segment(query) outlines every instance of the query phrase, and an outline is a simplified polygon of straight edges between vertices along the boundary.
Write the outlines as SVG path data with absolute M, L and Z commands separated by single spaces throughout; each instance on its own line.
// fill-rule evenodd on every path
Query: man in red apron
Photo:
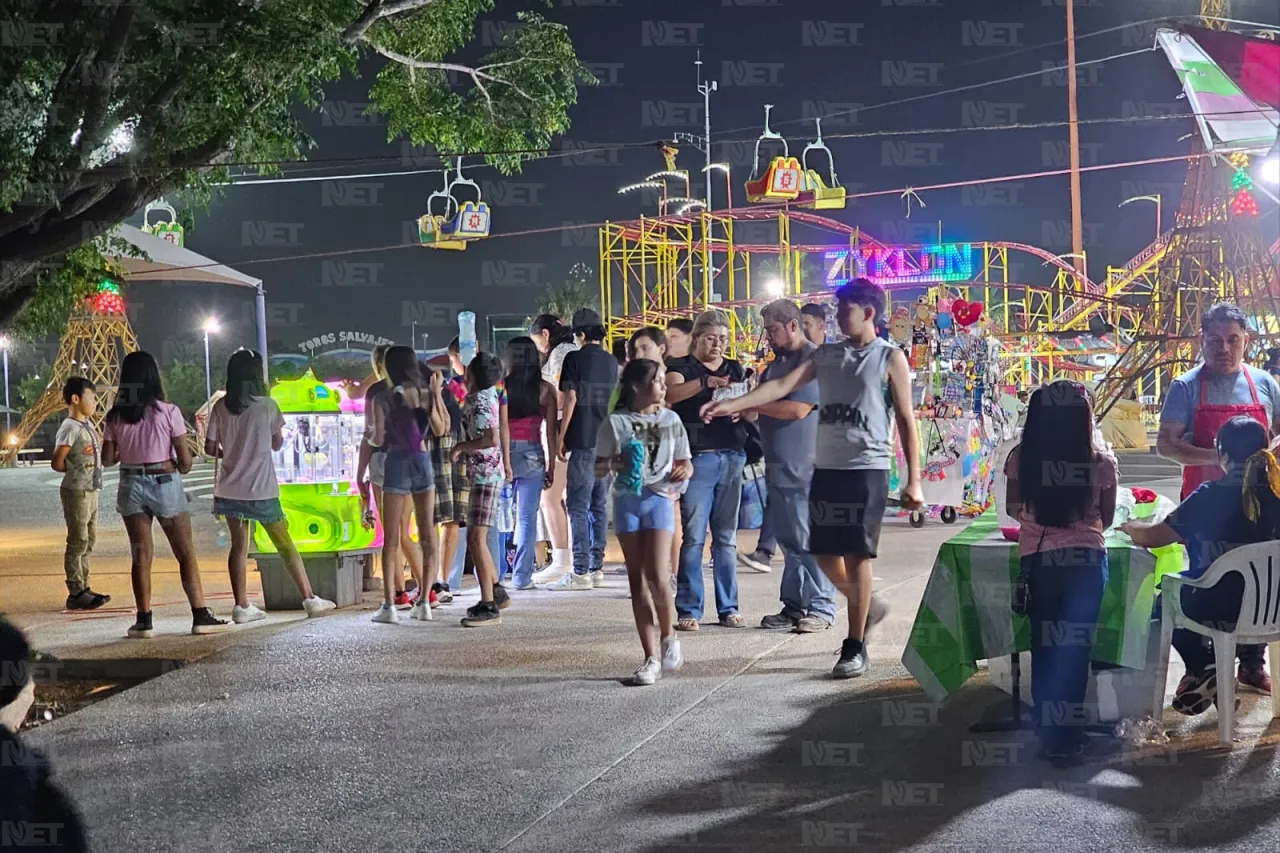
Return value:
M 1157 443 L 1158 454 L 1183 464 L 1181 499 L 1185 499 L 1203 484 L 1217 480 L 1223 476 L 1216 447 L 1216 437 L 1221 426 L 1233 417 L 1246 416 L 1261 422 L 1273 437 L 1276 433 L 1276 416 L 1280 408 L 1280 385 L 1267 373 L 1245 363 L 1244 356 L 1250 338 L 1245 315 L 1234 305 L 1221 303 L 1208 310 L 1202 318 L 1202 363 L 1171 382 L 1162 410 Z M 1241 662 L 1238 677 L 1241 688 L 1269 694 L 1271 690 L 1270 680 L 1263 662 L 1263 647 L 1239 646 L 1236 651 Z

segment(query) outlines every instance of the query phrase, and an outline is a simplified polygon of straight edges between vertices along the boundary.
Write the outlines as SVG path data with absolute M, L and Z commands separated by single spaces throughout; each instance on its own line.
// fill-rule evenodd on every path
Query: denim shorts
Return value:
M 385 470 L 383 476 L 383 494 L 404 495 L 424 493 L 435 488 L 433 471 L 429 455 L 426 451 L 389 450 L 385 454 Z
M 635 533 L 644 530 L 664 530 L 675 533 L 675 502 L 668 496 L 645 487 L 641 495 L 614 493 L 614 519 L 615 533 L 621 535 Z
M 141 514 L 154 518 L 172 518 L 189 512 L 188 500 L 184 490 L 182 478 L 179 473 L 149 474 L 122 471 L 119 479 L 116 501 L 117 512 L 123 517 Z
M 223 498 L 214 496 L 214 516 L 245 521 L 253 521 L 263 524 L 274 524 L 286 519 L 279 498 L 255 500 L 246 500 Z
M 383 486 L 386 460 L 386 451 L 376 451 L 371 454 L 368 467 L 369 479 L 371 484 L 380 488 Z

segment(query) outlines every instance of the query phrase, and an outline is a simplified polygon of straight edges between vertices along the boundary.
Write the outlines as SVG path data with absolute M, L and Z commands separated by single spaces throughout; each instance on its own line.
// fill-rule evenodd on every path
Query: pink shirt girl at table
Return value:
M 1089 405 L 1087 392 L 1077 383 L 1057 382 L 1036 392 L 1044 412 L 1030 412 L 1022 445 L 1012 450 L 1006 462 L 1004 472 L 1008 480 L 1007 500 L 1010 513 L 1020 522 L 1019 557 L 1061 549 L 1083 548 L 1105 551 L 1105 531 L 1113 521 L 1118 483 L 1116 463 L 1112 455 L 1094 448 L 1091 433 L 1080 436 L 1040 436 L 1039 432 L 1055 422 L 1053 405 Z M 1034 467 L 1040 471 L 1045 483 L 1064 488 L 1040 489 L 1022 484 L 1022 451 L 1029 441 L 1040 449 L 1041 458 Z M 1062 510 L 1069 492 L 1088 487 L 1088 502 L 1080 501 L 1084 509 Z M 1091 461 L 1084 463 L 1069 460 L 1086 456 L 1072 441 L 1090 449 Z M 1059 494 L 1044 498 L 1045 506 L 1038 509 L 1033 504 L 1036 494 Z

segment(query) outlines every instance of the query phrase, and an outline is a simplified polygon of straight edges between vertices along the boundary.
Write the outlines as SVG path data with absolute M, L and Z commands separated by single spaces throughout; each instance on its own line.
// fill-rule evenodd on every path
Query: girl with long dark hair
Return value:
M 1280 539 L 1280 462 L 1268 448 L 1269 437 L 1265 426 L 1251 416 L 1236 416 L 1225 422 L 1217 434 L 1215 444 L 1223 477 L 1200 485 L 1161 523 L 1128 522 L 1120 528 L 1137 544 L 1151 549 L 1175 543 L 1185 543 L 1188 559 L 1187 577 L 1199 578 L 1219 556 L 1244 545 Z M 1204 712 L 1217 701 L 1217 679 L 1215 654 L 1211 639 L 1184 629 L 1175 630 L 1171 641 L 1186 665 L 1186 674 L 1177 686 L 1171 707 L 1189 716 Z M 1235 629 L 1245 584 L 1239 573 L 1230 573 L 1208 589 L 1184 588 L 1180 597 L 1184 612 L 1190 619 L 1229 632 Z M 1239 669 L 1236 675 L 1241 690 L 1270 693 L 1271 683 L 1265 660 L 1265 645 L 1236 645 Z
M 192 539 L 188 502 L 181 477 L 192 469 L 193 455 L 186 439 L 187 428 L 179 408 L 166 401 L 156 360 L 149 353 L 140 351 L 126 355 L 121 364 L 119 390 L 114 404 L 105 417 L 102 459 L 104 466 L 121 465 L 116 505 L 130 540 L 132 585 L 137 608 L 136 623 L 127 631 L 130 638 L 150 638 L 154 632 L 151 604 L 151 568 L 153 557 L 152 518 L 157 519 L 179 564 L 181 580 L 193 613 L 192 634 L 205 634 L 231 629 L 232 623 L 216 618 L 204 603 L 202 585 Z
M 684 661 L 674 627 L 675 613 L 671 583 L 671 540 L 676 527 L 673 497 L 683 490 L 693 472 L 688 436 L 679 416 L 665 405 L 665 371 L 660 363 L 644 358 L 630 360 L 622 372 L 618 404 L 600 428 L 596 450 L 598 475 L 617 474 L 613 484 L 614 524 L 627 566 L 634 619 L 646 659 L 632 677 L 636 684 L 652 684 L 666 671 L 678 669 Z
M 504 456 L 509 465 L 515 499 L 515 532 L 516 554 L 513 583 L 517 590 L 535 589 L 533 578 L 534 549 L 537 539 L 537 517 L 543 490 L 552 487 L 555 470 L 547 467 L 542 438 L 544 424 L 549 443 L 556 447 L 559 433 L 557 392 L 542 376 L 540 357 L 534 341 L 526 336 L 518 336 L 507 342 L 504 386 L 508 400 L 507 428 L 504 432 Z
M 509 595 L 499 582 L 500 577 L 488 542 L 489 530 L 498 523 L 498 506 L 506 478 L 501 442 L 501 425 L 507 405 L 501 386 L 502 363 L 495 355 L 481 352 L 476 354 L 466 369 L 468 396 L 463 408 L 463 425 L 467 439 L 457 444 L 453 452 L 455 462 L 466 455 L 471 484 L 466 536 L 467 550 L 471 553 L 481 591 L 481 601 L 469 609 L 461 622 L 464 627 L 479 627 L 501 623 L 500 611 L 510 605 Z
M 263 358 L 254 351 L 241 349 L 230 357 L 227 367 L 226 395 L 212 408 L 205 443 L 205 454 L 221 460 L 218 478 L 214 488 L 214 514 L 226 520 L 231 538 L 228 566 L 235 603 L 231 617 L 237 625 L 262 620 L 267 614 L 247 599 L 246 574 L 250 522 L 257 522 L 266 531 L 302 596 L 303 608 L 310 617 L 334 608 L 335 604 L 314 594 L 300 556 L 289 532 L 288 522 L 281 505 L 272 454 L 283 446 L 284 419 L 278 404 L 266 392 Z
M 1042 756 L 1058 763 L 1071 761 L 1085 749 L 1085 734 L 1070 725 L 1084 703 L 1088 682 L 1093 631 L 1097 624 L 1108 567 L 1103 533 L 1113 522 L 1118 484 L 1114 458 L 1095 448 L 1093 412 L 1087 388 L 1076 382 L 1060 380 L 1036 390 L 1031 397 L 1020 445 L 1011 452 L 1005 470 L 1008 480 L 1007 505 L 1020 523 L 1019 554 L 1030 602 L 1027 607 L 1032 633 L 1032 690 Z M 1054 642 L 1061 625 L 1073 626 L 1071 643 Z
M 419 546 L 422 550 L 423 577 L 417 578 L 420 593 L 410 613 L 411 619 L 431 620 L 431 604 L 424 590 L 430 590 L 437 578 L 435 529 L 433 520 L 435 483 L 430 458 L 423 444 L 429 433 L 440 436 L 449 430 L 448 415 L 439 399 L 443 379 L 434 371 L 425 388 L 415 351 L 409 346 L 391 346 L 387 352 L 385 362 L 388 386 L 386 406 L 375 406 L 372 414 L 374 425 L 372 446 L 386 448 L 383 488 L 383 554 L 384 602 L 373 618 L 374 622 L 392 624 L 399 622 L 396 606 L 395 576 L 399 570 L 400 551 L 414 546 L 402 533 L 407 514 L 412 512 L 417 521 Z
M 572 569 L 572 555 L 570 550 L 569 523 L 565 501 L 568 478 L 568 464 L 556 455 L 557 445 L 547 442 L 544 429 L 544 451 L 552 461 L 553 472 L 551 485 L 542 492 L 541 506 L 544 525 L 552 550 L 550 565 L 534 574 L 534 583 L 539 584 L 553 583 Z M 541 313 L 530 325 L 530 335 L 543 359 L 542 378 L 557 391 L 557 420 L 563 428 L 564 398 L 559 389 L 560 378 L 565 356 L 578 348 L 571 328 L 554 315 Z

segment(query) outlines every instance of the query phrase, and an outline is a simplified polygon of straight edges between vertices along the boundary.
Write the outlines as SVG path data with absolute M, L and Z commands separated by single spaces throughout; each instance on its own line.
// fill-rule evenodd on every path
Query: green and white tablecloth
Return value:
M 1029 619 L 1012 614 L 1013 585 L 1020 569 L 1016 543 L 1003 538 L 994 513 L 989 511 L 940 548 L 903 657 L 904 665 L 934 701 L 941 702 L 977 672 L 977 662 L 1030 650 Z M 1134 545 L 1126 535 L 1115 531 L 1106 536 L 1109 568 L 1093 655 L 1094 660 L 1137 669 L 1145 667 L 1157 577 L 1184 570 L 1184 549 L 1178 544 L 1150 552 Z

